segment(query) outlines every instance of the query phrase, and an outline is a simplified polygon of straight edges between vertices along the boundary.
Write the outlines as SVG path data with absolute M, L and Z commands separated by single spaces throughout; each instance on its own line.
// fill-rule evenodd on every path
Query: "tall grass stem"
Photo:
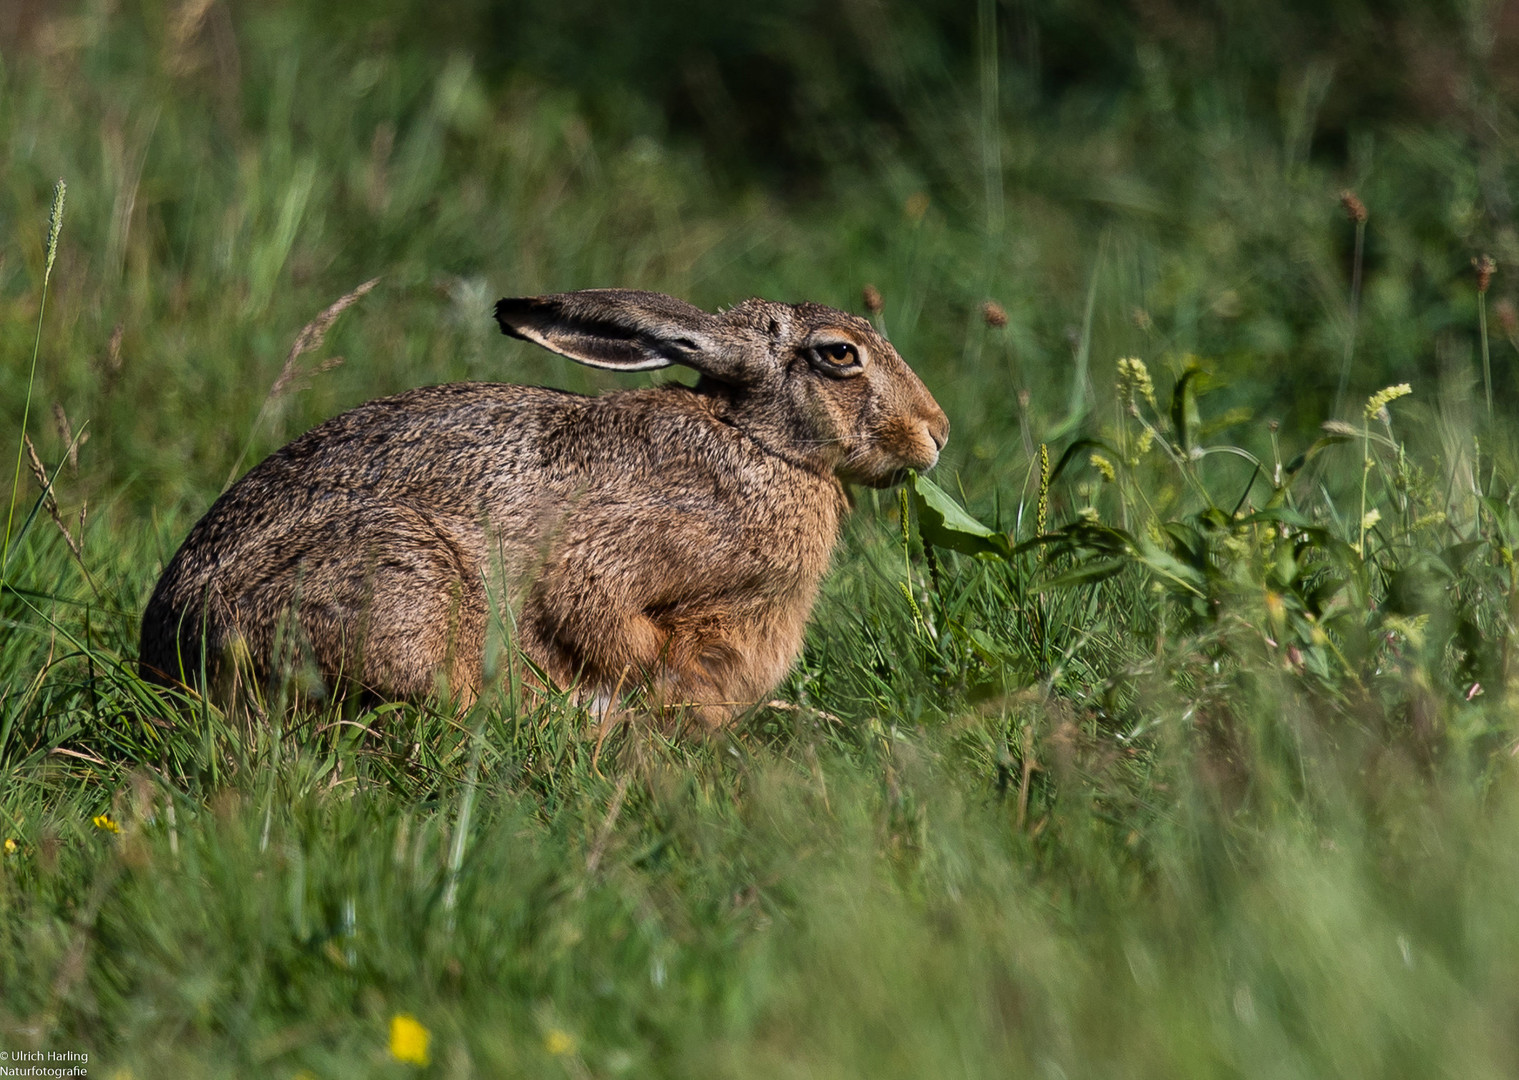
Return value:
M 18 440 L 3 548 L 0 548 L 0 580 L 8 567 L 16 500 L 19 492 L 22 461 L 38 356 L 51 272 L 55 263 L 66 195 L 66 182 L 60 177 L 54 187 L 50 217 L 42 292 L 27 385 L 20 436 Z
M 989 241 L 999 237 L 1004 226 L 1004 198 L 1001 153 L 1000 91 L 997 36 L 997 0 L 978 0 L 978 63 L 981 97 L 981 147 L 986 206 L 986 226 Z
M 1361 297 L 1366 222 L 1363 217 L 1355 222 L 1355 241 L 1353 259 L 1351 288 L 1349 302 L 1349 322 L 1341 371 L 1335 398 L 1333 414 L 1339 416 L 1347 391 L 1358 331 L 1359 306 Z
M 1489 338 L 1486 311 L 1486 292 L 1483 290 L 1478 293 L 1479 332 L 1483 367 L 1485 400 L 1488 423 L 1491 424 L 1493 417 L 1493 401 Z
M 443 901 L 450 931 L 454 928 L 454 914 L 457 901 L 459 879 L 469 832 L 478 782 L 483 733 L 478 724 L 472 733 L 472 747 L 462 791 L 448 858 L 448 874 Z

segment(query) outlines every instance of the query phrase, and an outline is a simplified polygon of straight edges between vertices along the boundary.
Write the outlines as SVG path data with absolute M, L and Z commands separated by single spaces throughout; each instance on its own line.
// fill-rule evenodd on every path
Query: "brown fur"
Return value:
M 381 698 L 420 698 L 440 686 L 469 701 L 480 691 L 484 637 L 492 600 L 515 613 L 516 644 L 557 683 L 578 685 L 604 700 L 620 688 L 646 687 L 658 707 L 690 706 L 705 723 L 720 724 L 770 691 L 792 665 L 847 507 L 844 482 L 890 485 L 906 467 L 930 468 L 947 436 L 948 421 L 919 380 L 866 321 L 830 308 L 752 300 L 715 316 L 658 293 L 593 290 L 500 302 L 496 313 L 504 331 L 592 365 L 639 371 L 679 362 L 704 373 L 695 388 L 672 385 L 585 397 L 544 388 L 472 383 L 425 387 L 360 406 L 320 425 L 265 460 L 229 489 L 194 528 L 164 572 L 143 616 L 140 666 L 148 678 L 196 683 L 204 666 L 213 678 L 231 651 L 245 648 L 259 680 L 278 681 L 304 656 L 328 684 L 356 683 Z

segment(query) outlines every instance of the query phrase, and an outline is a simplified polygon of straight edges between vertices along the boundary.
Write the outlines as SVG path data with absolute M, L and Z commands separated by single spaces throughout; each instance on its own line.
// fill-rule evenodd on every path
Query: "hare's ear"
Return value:
M 618 289 L 599 289 L 533 297 L 500 299 L 494 311 L 503 333 L 536 343 L 554 352 L 590 366 L 627 371 L 652 370 L 680 363 L 723 379 L 725 373 L 711 368 L 724 366 L 724 338 L 717 318 L 683 301 L 659 293 Z

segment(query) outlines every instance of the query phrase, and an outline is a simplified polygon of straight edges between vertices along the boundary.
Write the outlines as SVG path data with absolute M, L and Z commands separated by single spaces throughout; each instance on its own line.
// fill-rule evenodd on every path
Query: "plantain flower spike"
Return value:
M 1392 401 L 1411 394 L 1411 384 L 1404 383 L 1388 387 L 1378 391 L 1368 399 L 1365 408 L 1365 415 L 1368 420 L 1377 418 L 1383 414 L 1387 405 Z

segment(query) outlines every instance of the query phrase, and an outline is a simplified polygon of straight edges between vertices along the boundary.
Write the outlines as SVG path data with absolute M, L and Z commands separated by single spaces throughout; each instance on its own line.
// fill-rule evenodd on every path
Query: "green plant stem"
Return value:
M 29 422 L 29 414 L 46 303 L 50 273 L 45 273 L 44 281 L 24 404 L 21 434 L 18 440 L 3 548 L 0 552 L 0 581 L 4 580 L 5 573 L 8 568 L 16 499 L 19 492 L 25 433 Z
M 1364 562 L 1365 556 L 1366 514 L 1366 505 L 1367 487 L 1372 466 L 1372 460 L 1370 454 L 1370 442 L 1369 419 L 1363 420 L 1363 459 L 1362 480 L 1360 492 L 1359 535 L 1357 546 L 1357 552 Z
M 1488 420 L 1491 424 L 1493 417 L 1493 401 L 1489 339 L 1485 303 L 1486 293 L 1479 291 L 1478 302 L 1479 328 L 1483 366 L 1485 401 Z
M 22 456 L 24 450 L 36 369 L 51 273 L 56 260 L 67 186 L 61 176 L 54 186 L 45 253 L 44 274 L 32 355 L 30 365 L 20 435 L 18 442 L 3 545 L 0 545 L 0 584 L 3 584 L 9 563 L 16 500 L 19 493 Z
M 1334 404 L 1334 414 L 1338 415 L 1342 407 L 1347 390 L 1358 330 L 1358 318 L 1362 281 L 1366 221 L 1356 222 L 1356 231 L 1352 270 L 1352 278 L 1349 302 L 1349 325 L 1341 371 Z

